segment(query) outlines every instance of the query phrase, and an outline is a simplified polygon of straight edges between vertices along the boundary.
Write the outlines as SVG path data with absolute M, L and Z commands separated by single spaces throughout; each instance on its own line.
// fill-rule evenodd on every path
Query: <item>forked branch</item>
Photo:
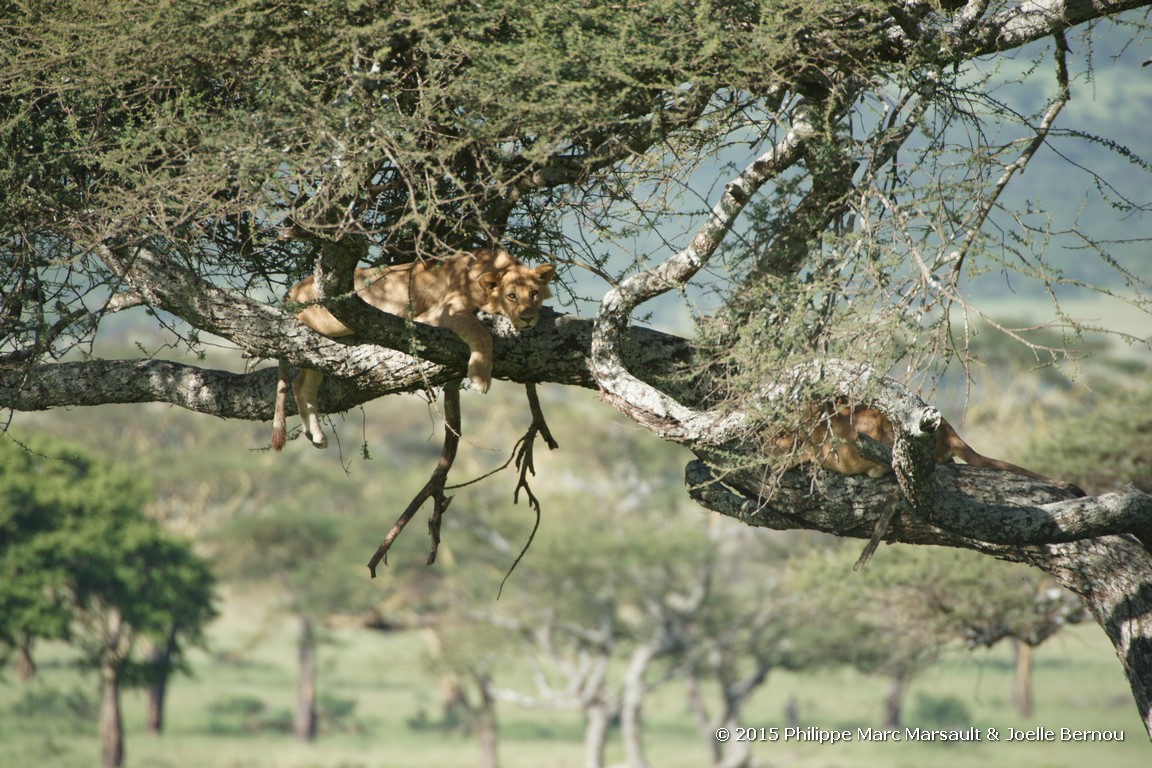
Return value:
M 530 472 L 535 477 L 535 470 L 533 452 L 536 436 L 542 436 L 550 450 L 555 450 L 559 447 L 544 418 L 535 386 L 530 383 L 525 385 L 527 398 L 532 416 L 532 421 L 528 429 L 515 446 L 513 453 L 513 459 L 519 474 L 513 498 L 514 503 L 518 503 L 520 490 L 524 490 L 529 504 L 535 515 L 534 525 L 525 544 L 502 580 L 497 595 L 501 594 L 504 585 L 531 546 L 541 521 L 541 507 L 539 501 L 530 488 L 527 477 Z
M 628 402 L 633 412 L 646 411 L 648 423 L 662 422 L 667 426 L 659 431 L 664 438 L 684 442 L 687 434 L 710 435 L 704 441 L 724 442 L 728 437 L 726 420 L 711 413 L 697 411 L 680 403 L 662 391 L 639 379 L 628 370 L 624 362 L 623 339 L 634 309 L 640 304 L 684 284 L 706 265 L 756 191 L 799 161 L 805 141 L 815 132 L 809 121 L 810 106 L 801 104 L 793 112 L 793 127 L 782 140 L 757 159 L 726 185 L 721 196 L 686 248 L 659 264 L 632 276 L 608 292 L 602 301 L 594 327 L 591 346 L 591 369 L 598 385 L 610 403 Z
M 460 391 L 461 380 L 457 379 L 444 384 L 444 411 L 445 433 L 442 453 L 439 461 L 430 478 L 409 504 L 383 540 L 368 565 L 372 578 L 376 578 L 376 567 L 382 561 L 387 565 L 387 553 L 404 528 L 424 503 L 431 497 L 434 506 L 429 522 L 429 534 L 431 541 L 427 564 L 435 563 L 440 541 L 440 529 L 443 516 L 453 498 L 445 494 L 446 481 L 456 457 L 461 433 Z
M 532 419 L 530 426 L 514 447 L 512 455 L 502 466 L 480 477 L 462 484 L 447 486 L 447 478 L 455 460 L 461 435 L 460 387 L 462 380 L 456 379 L 444 385 L 444 411 L 445 434 L 441 457 L 430 478 L 408 505 L 384 538 L 368 564 L 371 576 L 375 579 L 377 566 L 382 562 L 387 566 L 387 554 L 396 540 L 410 521 L 427 500 L 432 499 L 433 508 L 428 525 L 431 542 L 427 563 L 432 565 L 437 558 L 443 516 L 452 499 L 445 492 L 478 482 L 514 463 L 519 473 L 513 501 L 518 502 L 521 489 L 525 492 L 536 517 L 534 526 L 526 543 L 501 583 L 501 587 L 526 553 L 532 542 L 540 523 L 541 505 L 528 484 L 528 473 L 535 475 L 533 449 L 538 435 L 543 437 L 550 450 L 559 448 L 545 420 L 534 384 L 527 384 L 526 388 Z

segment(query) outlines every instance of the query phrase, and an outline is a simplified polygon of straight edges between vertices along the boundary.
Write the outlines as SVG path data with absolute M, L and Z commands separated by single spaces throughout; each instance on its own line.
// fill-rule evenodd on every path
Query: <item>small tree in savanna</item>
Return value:
M 211 575 L 206 565 L 186 543 L 171 536 L 141 514 L 148 492 L 126 472 L 99 464 L 59 443 L 39 441 L 22 447 L 7 441 L 0 445 L 0 604 L 0 638 L 8 648 L 19 642 L 28 650 L 36 637 L 63 639 L 80 651 L 84 662 L 99 673 L 101 683 L 100 730 L 102 766 L 121 766 L 125 756 L 119 692 L 126 685 L 144 685 L 180 666 L 184 646 L 201 639 L 202 627 L 213 617 Z M 141 652 L 141 640 L 171 643 L 170 666 L 157 670 Z
M 242 584 L 254 584 L 258 589 L 270 586 L 280 607 L 294 618 L 297 625 L 297 693 L 293 718 L 293 733 L 301 741 L 313 741 L 319 730 L 318 695 L 319 648 L 327 617 L 335 613 L 351 613 L 369 606 L 362 583 L 355 579 L 346 559 L 341 559 L 341 541 L 347 541 L 339 519 L 308 514 L 306 500 L 298 498 L 304 509 L 281 510 L 275 515 L 255 513 L 238 517 L 222 528 L 214 539 L 216 546 L 216 563 L 222 575 Z
M 966 0 L 691 0 L 631 4 L 376 2 L 70 2 L 7 7 L 0 66 L 0 405 L 16 412 L 69 406 L 159 401 L 226 418 L 269 421 L 278 378 L 276 365 L 236 372 L 142 354 L 130 360 L 65 354 L 93 350 L 111 312 L 150 313 L 193 351 L 219 338 L 251 357 L 323 371 L 320 410 L 335 413 L 385 394 L 445 386 L 450 436 L 437 474 L 422 498 L 435 498 L 434 534 L 448 506 L 442 483 L 455 455 L 457 383 L 467 371 L 464 347 L 451 332 L 383 314 L 349 297 L 357 264 L 394 265 L 499 244 L 527 260 L 559 263 L 558 300 L 593 299 L 588 314 L 549 314 L 520 336 L 495 323 L 495 378 L 529 384 L 586 386 L 651 434 L 691 449 L 686 490 L 697 503 L 757 527 L 816 530 L 868 540 L 952 546 L 1038 567 L 1081 598 L 1114 644 L 1143 721 L 1152 731 L 1152 500 L 1131 487 L 1073 499 L 1070 485 L 986 468 L 936 464 L 940 414 L 911 389 L 972 360 L 968 341 L 976 330 L 1007 334 L 1043 363 L 1064 364 L 1090 326 L 1062 302 L 1072 292 L 1118 297 L 1147 313 L 1152 290 L 1124 240 L 1137 239 L 1148 163 L 1118 135 L 1127 125 L 1146 125 L 1139 55 L 1091 56 L 1102 46 L 1144 42 L 1147 0 L 992 2 Z M 797 468 L 787 450 L 829 403 L 872 405 L 892 428 L 891 446 L 854 446 L 892 474 L 876 478 Z M 324 338 L 300 324 L 278 298 L 305 274 L 318 276 L 330 311 L 356 335 L 350 341 Z M 1047 298 L 1057 346 L 992 318 L 984 299 L 993 292 L 1025 290 Z M 700 329 L 689 338 L 638 327 L 633 319 L 677 292 L 690 300 Z M 1103 72 L 1126 78 L 1126 99 L 1098 125 L 1065 105 L 1087 103 Z M 1038 160 L 1060 161 L 1083 152 L 1046 179 Z M 1112 327 L 1119 337 L 1147 347 L 1143 334 Z M 529 468 L 536 417 L 520 465 Z
M 476 576 L 466 579 L 445 578 L 438 595 L 445 609 L 434 619 L 437 669 L 453 672 L 468 691 L 472 721 L 482 724 L 496 719 L 476 717 L 487 707 L 509 704 L 532 709 L 580 711 L 584 719 L 584 763 L 589 768 L 604 766 L 617 723 L 626 764 L 632 768 L 648 766 L 644 714 L 652 693 L 687 679 L 690 704 L 715 765 L 735 768 L 752 760 L 748 746 L 724 746 L 715 740 L 716 727 L 739 724 L 742 708 L 775 669 L 808 666 L 822 661 L 789 641 L 792 614 L 810 617 L 794 610 L 777 577 L 788 554 L 781 544 L 726 525 L 711 525 L 675 494 L 674 483 L 636 483 L 637 472 L 653 457 L 641 437 L 597 424 L 570 438 L 575 445 L 615 442 L 589 460 L 578 494 L 549 493 L 551 510 L 565 519 L 563 533 L 544 531 L 503 587 L 499 601 L 492 602 L 504 576 L 507 557 L 497 557 L 481 570 L 476 556 L 468 561 Z M 500 541 L 494 551 L 507 551 L 503 537 L 519 526 L 521 539 L 528 533 L 524 520 L 517 526 L 490 495 L 483 511 L 448 526 L 454 544 L 477 553 L 479 541 Z M 515 686 L 510 681 L 528 670 L 532 684 Z M 493 733 L 480 736 L 483 744 L 495 744 Z
M 885 728 L 901 728 L 906 692 L 917 676 L 945 653 L 990 646 L 1004 639 L 1012 638 L 1031 649 L 1056 635 L 1061 629 L 1084 618 L 1084 608 L 1074 596 L 1058 587 L 1045 574 L 1013 564 L 990 562 L 969 552 L 898 547 L 887 551 L 883 559 L 846 581 L 841 590 L 829 591 L 822 587 L 833 575 L 850 567 L 857 554 L 843 547 L 812 550 L 789 561 L 779 590 L 799 604 L 793 609 L 799 618 L 794 638 L 826 664 L 851 666 L 862 672 L 884 678 L 888 686 L 880 721 Z M 1028 668 L 1018 669 L 1013 698 L 1019 705 L 1028 695 Z M 820 614 L 846 617 L 830 626 L 818 624 Z M 1017 661 L 1030 663 L 1030 652 Z

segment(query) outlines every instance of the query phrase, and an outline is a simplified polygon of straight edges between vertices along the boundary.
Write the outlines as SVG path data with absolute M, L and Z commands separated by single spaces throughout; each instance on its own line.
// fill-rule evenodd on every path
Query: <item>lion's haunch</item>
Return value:
M 451 330 L 469 346 L 468 375 L 474 387 L 483 393 L 489 390 L 492 371 L 492 336 L 476 317 L 478 311 L 506 316 L 519 330 L 536 326 L 543 300 L 551 296 L 548 285 L 556 271 L 552 264 L 528 268 L 502 249 L 481 249 L 434 262 L 420 262 L 390 267 L 356 269 L 354 289 L 365 302 L 382 311 Z M 296 314 L 301 322 L 327 337 L 349 336 L 354 332 L 316 301 L 315 280 L 309 276 L 289 290 L 288 302 L 310 304 Z M 316 405 L 316 395 L 324 374 L 312 369 L 302 369 L 291 385 L 303 424 L 303 434 L 317 447 L 327 447 Z M 287 433 L 284 409 L 287 387 L 285 366 L 281 363 L 271 443 L 276 450 L 283 448 Z

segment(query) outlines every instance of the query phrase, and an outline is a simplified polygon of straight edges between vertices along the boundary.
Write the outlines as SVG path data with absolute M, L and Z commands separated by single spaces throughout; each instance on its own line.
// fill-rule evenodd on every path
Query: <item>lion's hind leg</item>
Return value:
M 301 369 L 291 385 L 301 419 L 304 436 L 316 447 L 322 449 L 328 447 L 328 440 L 320 425 L 320 416 L 316 404 L 317 394 L 324 375 L 320 372 L 312 369 Z

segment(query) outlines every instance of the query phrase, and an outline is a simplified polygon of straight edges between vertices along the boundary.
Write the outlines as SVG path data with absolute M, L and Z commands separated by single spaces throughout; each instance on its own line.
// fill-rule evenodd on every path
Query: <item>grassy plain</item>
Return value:
M 160 738 L 143 733 L 143 695 L 134 691 L 125 697 L 128 763 L 131 768 L 464 768 L 479 764 L 479 749 L 471 737 L 420 724 L 439 719 L 436 683 L 423 669 L 423 637 L 417 632 L 387 633 L 348 629 L 333 630 L 321 652 L 321 693 L 355 705 L 340 731 L 323 733 L 316 743 L 305 746 L 279 730 L 243 731 L 237 716 L 223 717 L 213 711 L 227 701 L 259 699 L 273 719 L 287 717 L 295 692 L 292 627 L 250 598 L 227 602 L 223 616 L 212 627 L 210 649 L 193 655 L 194 677 L 178 679 L 171 691 L 166 732 Z M 1009 730 L 1054 729 L 1058 741 L 1043 743 L 860 743 L 856 729 L 878 726 L 884 682 L 841 670 L 815 674 L 776 673 L 746 711 L 745 723 L 752 728 L 784 728 L 784 708 L 794 698 L 802 725 L 851 731 L 854 742 L 831 745 L 794 740 L 756 744 L 755 753 L 769 764 L 818 768 L 987 764 L 1031 767 L 1106 764 L 1111 768 L 1148 765 L 1150 748 L 1112 649 L 1095 624 L 1071 628 L 1037 652 L 1035 672 L 1036 714 L 1029 720 L 1016 715 L 1009 698 L 1012 667 L 1007 649 L 950 655 L 914 683 L 907 698 L 905 726 L 938 729 L 940 708 L 955 712 L 958 705 L 984 738 L 992 727 L 1005 739 Z M 10 768 L 80 768 L 96 764 L 99 755 L 94 722 L 68 712 L 62 701 L 67 694 L 83 694 L 93 701 L 94 678 L 80 674 L 63 648 L 45 646 L 40 654 L 41 674 L 35 682 L 22 686 L 9 677 L 0 684 L 0 763 Z M 505 768 L 569 768 L 583 765 L 579 713 L 532 711 L 504 704 L 499 709 L 501 758 Z M 688 711 L 684 687 L 674 684 L 658 690 L 646 711 L 646 744 L 653 767 L 694 768 L 708 765 L 707 752 Z M 1059 741 L 1060 728 L 1120 730 L 1123 743 L 1072 743 Z M 615 737 L 609 755 L 610 764 L 624 760 Z M 36 696 L 55 704 L 27 707 Z M 527 680 L 502 680 L 503 684 L 526 687 Z

